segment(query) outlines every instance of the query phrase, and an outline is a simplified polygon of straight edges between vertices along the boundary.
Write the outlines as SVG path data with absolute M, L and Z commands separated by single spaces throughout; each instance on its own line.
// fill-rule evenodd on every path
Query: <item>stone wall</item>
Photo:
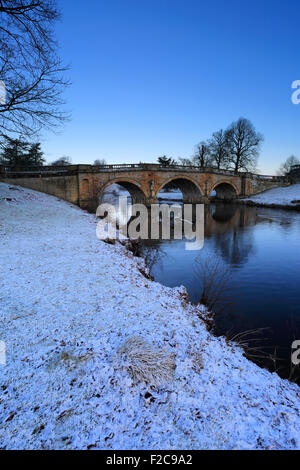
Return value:
M 0 177 L 0 181 L 10 184 L 16 185 L 42 192 L 47 194 L 52 195 L 67 201 L 74 204 L 79 205 L 79 196 L 77 180 L 77 175 L 67 175 L 69 176 L 34 177 L 10 178 L 6 178 Z

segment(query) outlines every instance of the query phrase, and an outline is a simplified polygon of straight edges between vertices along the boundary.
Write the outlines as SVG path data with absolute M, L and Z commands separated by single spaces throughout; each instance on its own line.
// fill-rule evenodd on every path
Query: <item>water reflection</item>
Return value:
M 256 225 L 257 219 L 255 209 L 251 208 L 250 210 L 244 206 L 236 206 L 228 204 L 219 204 L 207 206 L 207 212 L 205 220 L 205 239 L 211 239 L 212 244 L 215 252 L 222 256 L 227 263 L 235 266 L 239 266 L 247 262 L 249 254 L 254 251 L 253 231 L 249 230 L 244 230 L 247 226 Z
M 270 327 L 272 332 L 268 339 L 269 343 L 264 347 L 265 351 L 272 352 L 276 347 L 277 355 L 286 360 L 280 366 L 282 376 L 289 376 L 290 343 L 295 339 L 300 339 L 300 309 L 299 304 L 300 254 L 299 240 L 300 214 L 286 211 L 227 204 L 213 204 L 205 207 L 205 241 L 203 250 L 192 252 L 184 251 L 184 240 L 159 240 L 147 243 L 148 250 L 155 246 L 156 258 L 152 266 L 152 274 L 156 280 L 170 287 L 184 285 L 188 291 L 192 302 L 199 302 L 202 295 L 202 287 L 199 277 L 195 276 L 197 260 L 218 256 L 234 271 L 229 288 L 233 301 L 226 313 L 218 319 L 216 326 L 218 334 L 223 334 L 229 330 L 234 333 L 254 328 Z M 156 253 L 161 249 L 161 257 Z

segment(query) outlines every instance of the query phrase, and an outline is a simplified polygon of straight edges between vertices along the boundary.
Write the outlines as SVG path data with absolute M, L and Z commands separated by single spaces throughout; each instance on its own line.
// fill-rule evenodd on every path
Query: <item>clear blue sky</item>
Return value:
M 212 132 L 228 125 L 241 116 L 248 118 L 265 137 L 259 162 L 259 171 L 273 173 L 282 161 L 292 153 L 300 158 L 300 106 L 291 103 L 291 83 L 300 78 L 300 36 L 299 32 L 300 8 L 298 1 L 270 0 L 218 0 L 212 1 L 190 0 L 61 0 L 62 21 L 56 27 L 61 56 L 71 65 L 69 76 L 73 84 L 66 94 L 68 108 L 72 113 L 72 121 L 66 125 L 59 135 L 44 134 L 42 141 L 48 162 L 64 155 L 69 155 L 74 163 L 92 163 L 95 158 L 105 158 L 108 163 L 127 162 L 153 162 L 161 155 L 190 157 L 196 143 L 209 137 Z

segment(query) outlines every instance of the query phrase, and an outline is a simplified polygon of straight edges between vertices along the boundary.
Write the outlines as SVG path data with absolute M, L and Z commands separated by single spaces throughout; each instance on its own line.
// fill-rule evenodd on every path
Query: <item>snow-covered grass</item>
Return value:
M 242 200 L 245 201 L 252 201 L 255 203 L 263 205 L 270 205 L 275 204 L 273 205 L 290 206 L 295 206 L 300 204 L 300 184 L 295 184 L 290 186 L 286 187 L 275 188 L 264 192 L 255 196 L 250 196 L 252 197 Z
M 238 347 L 210 334 L 201 319 L 204 309 L 186 303 L 183 288 L 171 289 L 146 279 L 137 269 L 143 267 L 143 261 L 135 258 L 120 244 L 110 245 L 96 239 L 95 217 L 67 203 L 50 196 L 0 183 L 1 238 L 0 313 L 0 340 L 6 341 L 7 365 L 0 365 L 0 448 L 11 449 L 234 449 L 287 449 L 300 448 L 299 388 L 248 361 Z M 155 372 L 151 352 L 159 358 L 164 350 L 169 359 L 164 366 L 168 371 L 163 377 Z M 145 382 L 142 374 L 131 372 L 136 366 L 136 357 L 148 364 L 150 384 Z M 133 351 L 134 337 L 147 345 L 144 357 Z

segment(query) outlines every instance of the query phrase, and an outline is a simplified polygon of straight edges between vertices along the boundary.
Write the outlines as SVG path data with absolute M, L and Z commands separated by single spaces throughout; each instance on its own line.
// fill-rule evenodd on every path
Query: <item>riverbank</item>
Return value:
M 143 260 L 133 257 L 121 244 L 109 245 L 96 239 L 96 218 L 61 200 L 36 192 L 0 183 L 1 237 L 0 259 L 3 267 L 0 276 L 0 339 L 6 343 L 7 355 L 6 366 L 0 365 L 0 447 L 8 449 L 243 449 L 300 449 L 299 387 L 260 368 L 245 358 L 240 348 L 210 334 L 201 318 L 206 313 L 204 308 L 190 306 L 182 288 L 172 289 L 146 279 L 141 272 L 144 268 Z
M 283 208 L 289 210 L 294 210 L 300 212 L 300 184 L 296 184 L 286 187 L 276 188 L 269 190 L 255 196 L 248 198 L 238 200 L 239 203 L 245 204 L 251 206 L 265 207 L 274 208 Z

